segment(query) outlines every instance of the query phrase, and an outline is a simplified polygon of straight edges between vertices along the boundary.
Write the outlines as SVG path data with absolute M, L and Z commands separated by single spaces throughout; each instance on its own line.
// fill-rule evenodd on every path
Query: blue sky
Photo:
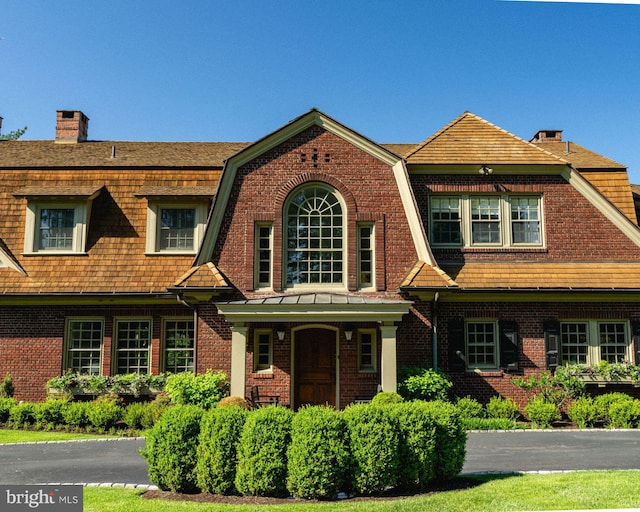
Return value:
M 562 129 L 566 138 L 629 166 L 631 181 L 640 184 L 640 5 L 484 0 L 244 0 L 222 1 L 112 0 L 108 2 L 22 0 L 3 4 L 0 27 L 0 115 L 4 118 L 3 133 L 28 125 L 25 139 L 53 139 L 56 109 L 80 109 L 90 118 L 89 137 L 97 140 L 254 141 L 314 107 L 378 142 L 419 142 L 467 110 L 527 140 L 539 129 Z

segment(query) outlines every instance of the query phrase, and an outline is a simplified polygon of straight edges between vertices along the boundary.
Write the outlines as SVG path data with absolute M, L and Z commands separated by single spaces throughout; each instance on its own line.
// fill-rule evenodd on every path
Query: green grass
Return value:
M 114 436 L 76 433 L 70 433 L 50 431 L 33 431 L 5 429 L 0 429 L 0 444 L 27 442 L 60 441 L 64 441 L 82 439 L 95 439 L 112 437 Z
M 554 474 L 500 475 L 486 475 L 467 478 L 476 486 L 463 490 L 440 492 L 422 496 L 389 500 L 351 501 L 320 503 L 297 502 L 278 505 L 260 505 L 261 512 L 299 512 L 303 511 L 336 512 L 356 511 L 377 512 L 389 511 L 410 512 L 436 511 L 441 512 L 549 510 L 555 510 L 640 507 L 640 499 L 637 488 L 640 471 L 593 471 Z M 211 504 L 180 501 L 146 500 L 140 496 L 141 491 L 112 488 L 84 488 L 84 512 L 177 512 L 181 511 L 206 512 L 228 512 L 255 511 L 257 506 Z

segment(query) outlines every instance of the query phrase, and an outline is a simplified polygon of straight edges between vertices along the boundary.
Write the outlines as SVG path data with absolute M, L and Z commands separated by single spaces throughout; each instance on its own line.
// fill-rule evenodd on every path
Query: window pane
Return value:
M 322 283 L 329 284 L 342 283 L 342 261 L 343 255 L 342 246 L 342 208 L 335 194 L 324 188 L 315 186 L 301 190 L 295 194 L 287 210 L 288 239 L 286 244 L 287 250 L 287 270 L 286 274 L 287 284 L 297 284 Z
M 150 321 L 146 320 L 134 320 L 130 321 L 117 321 L 116 338 L 117 360 L 117 374 L 138 373 L 148 373 L 149 369 L 149 349 L 151 345 L 151 328 Z
M 432 227 L 433 243 L 438 244 L 453 244 L 458 245 L 462 242 L 461 229 L 460 202 L 459 198 L 442 198 L 434 197 L 431 201 L 431 211 Z
M 473 197 L 471 201 L 472 243 L 477 244 L 495 244 L 500 243 L 501 239 L 500 234 L 500 199 L 497 197 Z
M 358 331 L 359 351 L 359 370 L 361 371 L 370 372 L 375 370 L 375 360 L 376 356 L 375 351 L 375 335 L 371 332 L 366 332 Z
M 256 334 L 256 338 L 254 352 L 254 370 L 257 371 L 270 369 L 272 364 L 272 336 L 271 332 L 260 332 Z
M 511 213 L 512 235 L 512 240 L 514 244 L 540 244 L 540 220 L 539 198 L 535 197 L 526 197 L 524 198 L 511 198 Z
M 360 287 L 373 286 L 373 253 L 372 249 L 373 227 L 371 226 L 359 226 L 359 232 L 358 241 L 359 245 L 358 249 L 359 283 Z
M 67 355 L 67 366 L 69 370 L 84 374 L 100 374 L 100 359 L 103 335 L 103 326 L 102 321 L 84 320 L 71 320 L 68 324 Z
M 192 320 L 167 320 L 165 323 L 165 354 L 166 358 L 164 371 L 175 373 L 189 371 L 194 372 L 194 324 Z
M 162 208 L 160 216 L 161 220 L 160 226 L 159 243 L 160 250 L 194 250 L 195 216 L 195 209 L 191 208 Z
M 561 329 L 562 362 L 570 364 L 586 364 L 588 352 L 588 323 L 562 323 Z
M 628 342 L 625 331 L 625 324 L 621 323 L 599 323 L 599 330 L 600 352 L 600 358 L 610 363 L 618 363 L 626 360 Z
M 73 248 L 74 216 L 75 212 L 74 208 L 44 208 L 40 210 L 39 236 L 39 249 L 50 250 L 69 250 Z
M 271 285 L 271 273 L 272 251 L 271 226 L 258 226 L 256 232 L 256 238 L 257 253 L 256 257 L 257 273 L 256 278 L 258 287 L 265 287 Z
M 470 367 L 494 367 L 497 365 L 496 356 L 496 341 L 495 324 L 492 322 L 467 323 L 467 360 Z

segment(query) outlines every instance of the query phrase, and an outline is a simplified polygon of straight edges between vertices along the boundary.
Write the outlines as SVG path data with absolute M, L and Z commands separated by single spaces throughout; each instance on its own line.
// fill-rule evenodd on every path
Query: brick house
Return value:
M 395 391 L 399 366 L 422 364 L 446 371 L 455 382 L 455 393 L 485 400 L 496 394 L 523 400 L 509 379 L 551 368 L 562 362 L 635 361 L 640 314 L 640 233 L 626 167 L 563 139 L 559 130 L 542 130 L 528 142 L 466 112 L 420 144 L 378 144 L 314 109 L 254 143 L 178 143 L 89 141 L 87 116 L 78 111 L 58 111 L 55 141 L 1 141 L 0 148 L 0 376 L 11 372 L 18 399 L 44 399 L 46 380 L 69 370 L 107 375 L 136 372 L 225 370 L 230 376 L 232 394 L 248 396 L 253 388 L 290 406 L 324 402 L 340 407 L 372 396 L 379 389 Z

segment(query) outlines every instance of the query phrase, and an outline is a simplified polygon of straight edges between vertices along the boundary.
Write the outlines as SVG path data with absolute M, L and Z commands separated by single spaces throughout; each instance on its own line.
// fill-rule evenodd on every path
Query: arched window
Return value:
M 335 190 L 325 185 L 316 184 L 295 190 L 284 208 L 286 231 L 285 249 L 286 279 L 286 286 L 317 284 L 326 285 L 344 284 L 344 232 L 344 223 L 343 206 Z

